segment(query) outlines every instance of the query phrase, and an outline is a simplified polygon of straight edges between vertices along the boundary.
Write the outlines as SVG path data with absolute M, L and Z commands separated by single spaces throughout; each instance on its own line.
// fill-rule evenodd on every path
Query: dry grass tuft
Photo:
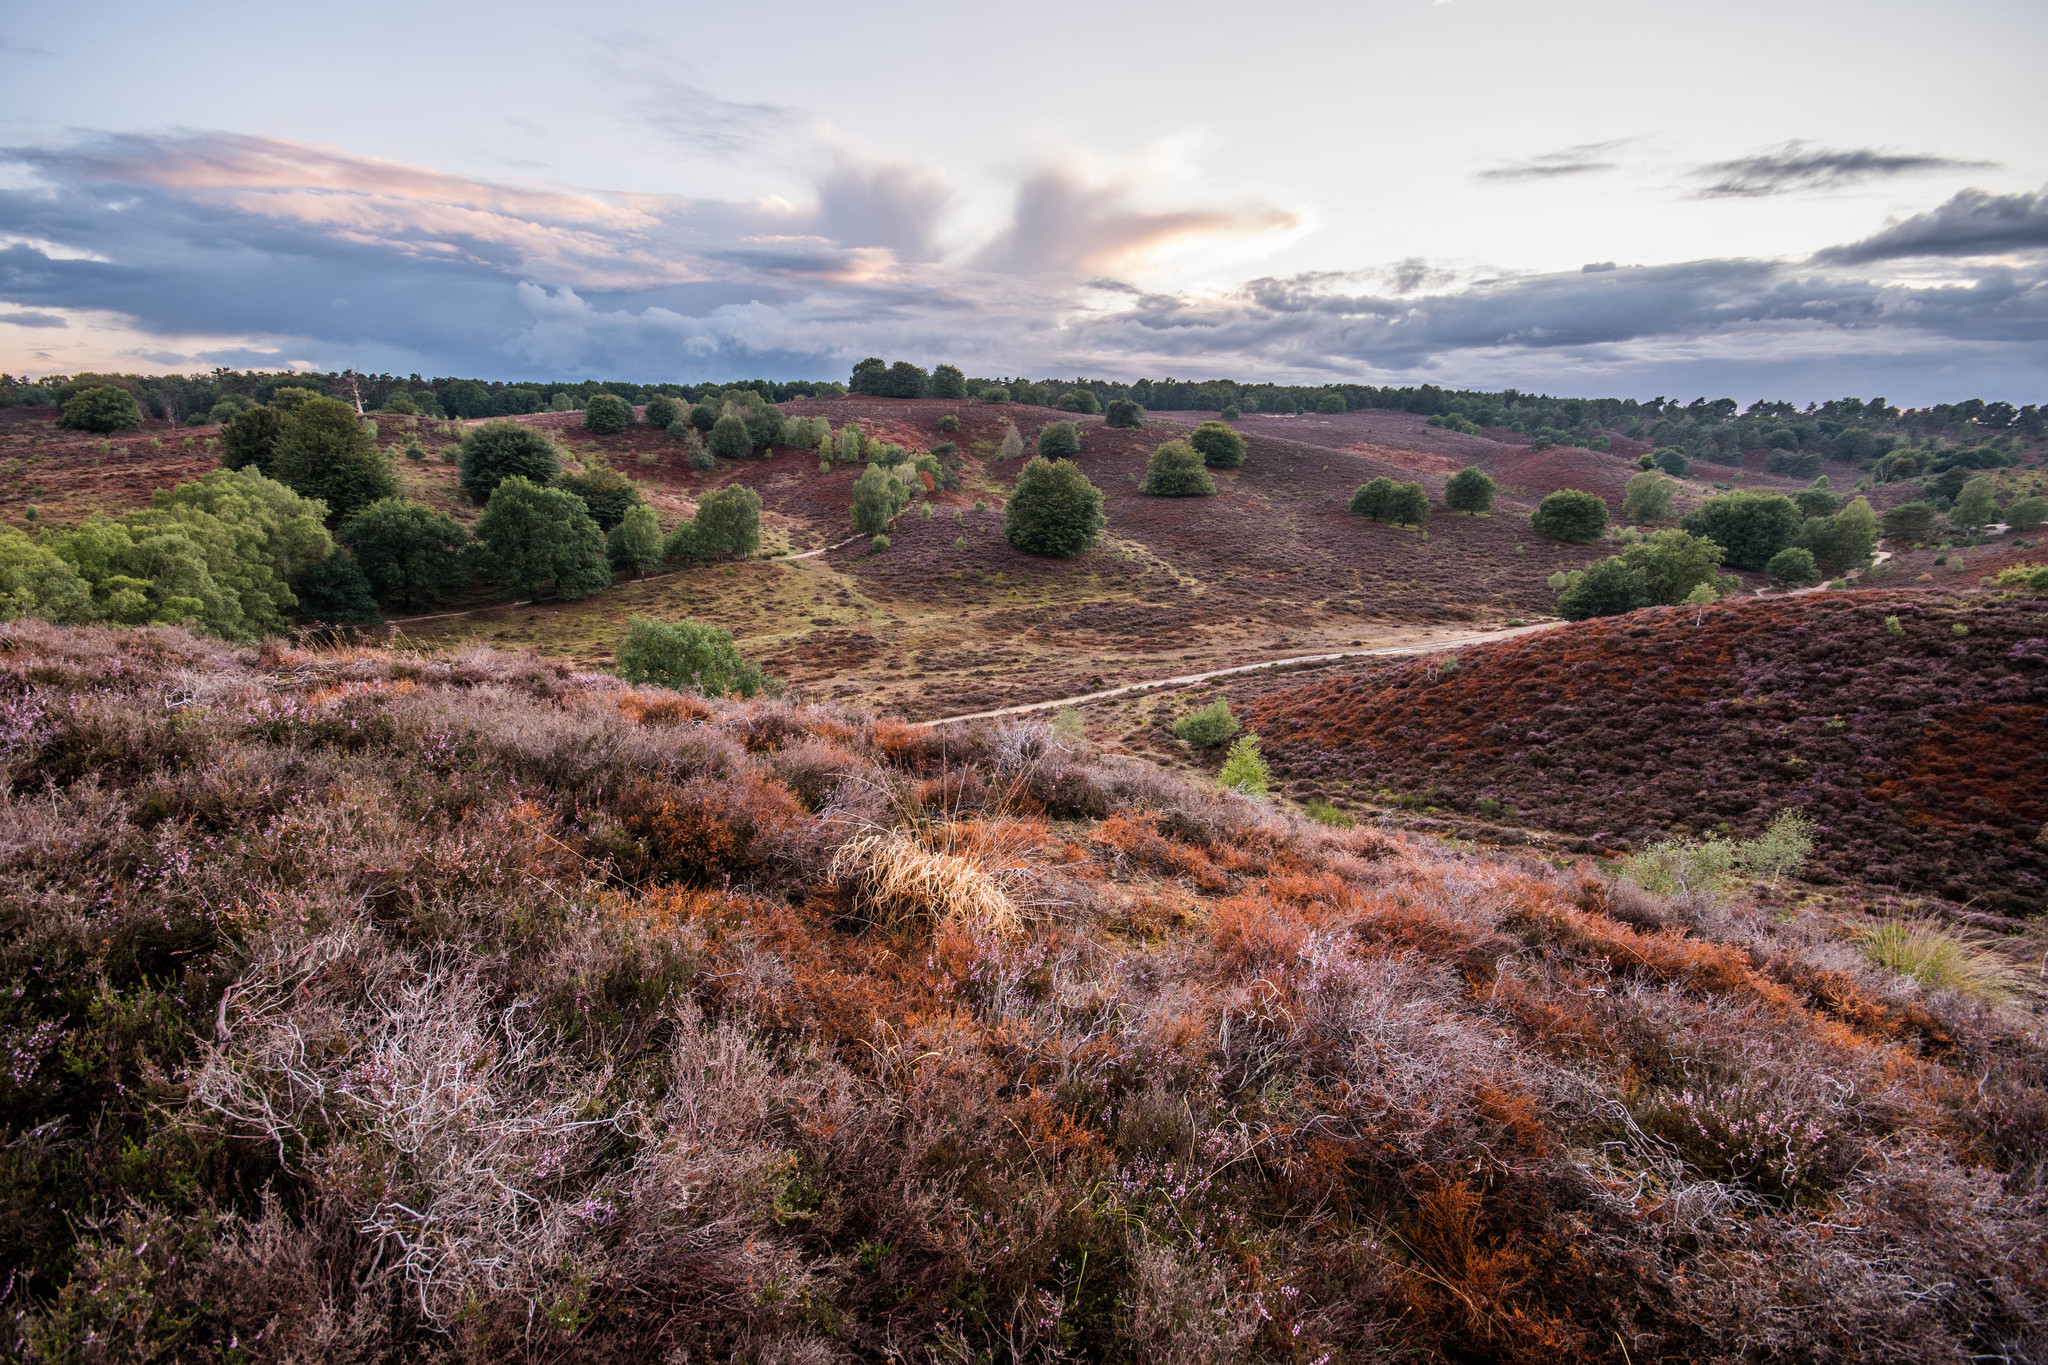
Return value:
M 1010 934 L 1022 929 L 1024 917 L 996 877 L 970 857 L 932 850 L 899 829 L 860 836 L 841 847 L 830 866 L 832 879 L 852 887 L 858 900 L 885 922 L 946 924 Z
M 1862 942 L 1866 955 L 1879 966 L 1915 981 L 1928 994 L 1951 991 L 1978 1002 L 1995 1003 L 2010 998 L 2019 980 L 2011 965 L 1963 932 L 1928 918 L 1888 921 L 1864 933 Z

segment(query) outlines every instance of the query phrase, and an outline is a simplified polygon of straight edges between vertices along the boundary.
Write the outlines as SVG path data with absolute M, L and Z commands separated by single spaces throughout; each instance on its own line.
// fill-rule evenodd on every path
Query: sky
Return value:
M 9 5 L 0 43 L 0 370 L 23 374 L 293 367 L 513 379 L 841 378 L 867 354 L 994 375 L 1408 383 L 1628 397 L 2048 401 L 2048 88 L 2034 66 L 2048 31 L 2040 0 L 1745 0 L 1676 4 L 1519 0 L 962 4 L 425 3 L 301 11 L 233 0 L 147 4 Z

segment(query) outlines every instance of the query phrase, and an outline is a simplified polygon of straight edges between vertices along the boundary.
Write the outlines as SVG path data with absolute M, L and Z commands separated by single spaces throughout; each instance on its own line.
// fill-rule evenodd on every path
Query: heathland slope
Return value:
M 1334 830 L 1067 747 L 1035 722 L 929 730 L 842 708 L 706 701 L 509 655 L 233 649 L 174 631 L 65 630 L 19 622 L 0 628 L 0 979 L 10 1064 L 0 1071 L 0 1257 L 11 1358 L 299 1361 L 1088 1359 L 1106 1361 L 2024 1359 L 2048 1346 L 2048 1064 L 2024 1020 L 1878 971 L 1834 919 L 1758 913 L 1745 897 L 1651 897 L 1592 868 L 1479 857 L 1364 829 Z
M 1607 846 L 1724 829 L 1752 833 L 1781 810 L 1802 809 L 1820 822 L 1816 876 L 2024 914 L 2048 908 L 2048 600 L 2003 595 L 1864 590 L 1635 612 L 1464 651 L 1451 664 L 1434 658 L 1245 691 L 1242 707 L 1297 797 L 1401 796 L 1465 813 L 1575 833 Z

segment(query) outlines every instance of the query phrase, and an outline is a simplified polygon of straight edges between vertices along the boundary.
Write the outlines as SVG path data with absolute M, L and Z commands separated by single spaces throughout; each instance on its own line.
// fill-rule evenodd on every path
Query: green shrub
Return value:
M 1305 812 L 1315 823 L 1334 828 L 1354 828 L 1358 822 L 1355 817 L 1325 800 L 1318 798 L 1312 798 L 1306 803 Z
M 1797 587 L 1819 582 L 1822 576 L 1811 551 L 1796 546 L 1780 551 L 1766 565 L 1764 571 L 1771 580 L 1782 587 Z
M 1231 711 L 1227 699 L 1219 700 L 1182 716 L 1175 721 L 1174 734 L 1182 740 L 1198 748 L 1215 748 L 1237 735 L 1241 727 Z
M 1094 543 L 1104 526 L 1103 495 L 1071 461 L 1050 460 L 1040 456 L 1028 461 L 1006 503 L 1005 535 L 1011 545 L 1026 552 L 1057 557 L 1070 557 Z
M 579 499 L 559 489 L 540 486 L 522 476 L 514 475 L 499 481 L 474 532 L 495 572 L 515 593 L 536 602 L 549 588 L 566 600 L 585 596 L 611 585 L 603 535 Z
M 878 553 L 890 549 L 891 541 L 887 535 L 878 533 L 871 540 L 871 551 Z
M 1605 501 L 1591 493 L 1572 489 L 1560 489 L 1546 496 L 1531 517 L 1531 526 L 1540 536 L 1573 543 L 1588 543 L 1598 540 L 1608 524 L 1609 514 Z
M 877 534 L 883 531 L 908 504 L 911 494 L 900 478 L 890 474 L 880 464 L 870 464 L 855 482 L 851 515 L 853 530 L 863 534 Z
M 947 414 L 940 419 L 937 425 L 939 430 L 950 435 L 959 431 L 961 423 L 957 415 Z M 942 366 L 941 369 L 950 368 Z
M 1690 471 L 1691 459 L 1683 449 L 1675 446 L 1665 446 L 1651 451 L 1651 457 L 1657 467 L 1670 476 L 1676 478 L 1686 478 Z
M 1574 621 L 1626 613 L 1651 604 L 1651 597 L 1641 572 L 1618 555 L 1598 561 L 1583 570 L 1566 573 L 1557 604 L 1558 614 L 1566 620 Z
M 1886 510 L 1882 517 L 1882 529 L 1884 537 L 1909 545 L 1925 543 L 1933 536 L 1938 515 L 1936 509 L 1926 502 L 1914 501 L 1896 505 Z
M 643 415 L 645 423 L 665 431 L 679 421 L 687 422 L 687 410 L 681 402 L 666 394 L 656 394 L 648 399 Z
M 1236 432 L 1219 421 L 1207 421 L 1200 424 L 1188 438 L 1187 443 L 1200 453 L 1205 465 L 1212 468 L 1235 468 L 1244 464 L 1247 456 L 1246 441 Z
M 628 508 L 618 525 L 612 529 L 607 538 L 607 558 L 614 568 L 633 572 L 636 578 L 644 578 L 646 570 L 660 566 L 664 556 L 664 548 L 657 518 L 653 509 L 643 503 Z
M 1240 420 L 1242 414 L 1240 408 L 1235 405 L 1225 405 L 1220 412 L 1221 420 L 1228 422 Z
M 708 493 L 700 500 L 694 519 L 690 524 L 689 556 L 707 560 L 748 558 L 758 553 L 761 541 L 760 524 L 761 497 L 751 489 L 741 485 L 732 485 Z
M 1037 455 L 1046 460 L 1070 459 L 1079 453 L 1080 441 L 1078 430 L 1072 422 L 1054 422 L 1040 429 L 1037 438 Z
M 474 502 L 484 505 L 502 480 L 516 475 L 540 486 L 549 483 L 560 473 L 560 460 L 555 444 L 544 432 L 514 421 L 500 419 L 470 428 L 462 435 L 459 457 L 461 486 Z
M 699 402 L 692 406 L 688 415 L 689 423 L 700 432 L 708 435 L 714 428 L 720 414 L 719 409 L 708 402 Z
M 305 623 L 327 626 L 368 627 L 380 624 L 383 618 L 371 585 L 358 562 L 349 554 L 337 553 L 308 566 L 293 583 L 298 619 Z
M 1092 415 L 1100 411 L 1100 403 L 1092 389 L 1078 388 L 1064 392 L 1054 405 L 1061 410 L 1087 415 Z
M 1979 475 L 1967 480 L 1957 494 L 1948 516 L 1951 525 L 1970 530 L 1976 530 L 1999 520 L 1995 481 L 1989 476 Z
M 1112 399 L 1104 409 L 1105 424 L 1111 427 L 1133 429 L 1143 426 L 1145 410 L 1137 403 L 1127 399 Z
M 1810 518 L 1831 516 L 1839 510 L 1840 503 L 1833 493 L 1827 476 L 1823 474 L 1816 478 L 1811 486 L 1792 495 L 1794 503 L 1805 517 Z
M 399 495 L 400 489 L 390 458 L 376 443 L 350 404 L 332 398 L 312 398 L 286 417 L 271 460 L 272 477 L 304 496 L 325 502 L 330 522 L 339 524 L 373 502 Z
M 2013 499 L 2005 510 L 2005 517 L 2009 530 L 2015 533 L 2027 533 L 2039 529 L 2048 518 L 2048 498 L 2040 495 L 2032 495 Z
M 1468 467 L 1455 473 L 1446 483 L 1445 498 L 1447 508 L 1470 515 L 1482 514 L 1490 511 L 1496 498 L 1496 484 L 1485 472 L 1475 467 Z
M 1713 497 L 1680 520 L 1683 529 L 1712 540 L 1723 547 L 1728 563 L 1739 568 L 1762 569 L 1777 552 L 1795 543 L 1804 520 L 1795 504 L 1782 494 L 1764 490 L 1741 490 Z
M 619 675 L 627 681 L 716 696 L 751 697 L 775 685 L 759 667 L 741 657 L 731 632 L 721 627 L 692 621 L 664 622 L 643 616 L 631 618 L 628 634 L 616 653 Z
M 1430 506 L 1426 492 L 1418 482 L 1400 482 L 1393 485 L 1382 507 L 1381 518 L 1387 524 L 1421 526 L 1427 521 Z
M 933 369 L 929 384 L 930 397 L 942 399 L 960 399 L 966 397 L 966 386 L 964 373 L 956 366 L 942 362 Z
M 1666 521 L 1671 515 L 1673 496 L 1677 487 L 1675 481 L 1660 472 L 1647 471 L 1631 476 L 1625 491 L 1623 511 L 1623 518 L 1632 523 L 1648 523 Z
M 59 428 L 100 433 L 138 429 L 143 425 L 144 417 L 136 397 L 126 389 L 111 385 L 92 385 L 79 390 L 63 403 L 56 424 Z
M 641 491 L 631 479 L 615 470 L 600 465 L 591 467 L 581 474 L 559 474 L 554 481 L 555 486 L 581 499 L 601 531 L 608 532 L 621 523 L 628 510 L 644 501 Z
M 627 430 L 633 423 L 632 406 L 622 396 L 606 393 L 592 395 L 586 402 L 582 420 L 583 429 L 599 435 L 615 434 Z
M 1265 797 L 1270 790 L 1271 772 L 1262 757 L 1258 737 L 1247 731 L 1232 746 L 1218 775 L 1219 784 L 1227 790 L 1253 797 Z
M 980 395 L 982 401 L 992 404 L 1006 404 L 1010 398 L 1009 390 L 1001 386 L 992 386 L 983 389 Z
M 1174 497 L 1213 496 L 1217 489 L 1205 469 L 1202 456 L 1186 441 L 1174 440 L 1162 444 L 1150 456 L 1141 492 L 1151 496 Z
M 1879 522 L 1866 499 L 1858 496 L 1833 516 L 1808 518 L 1799 527 L 1797 543 L 1812 553 L 1820 566 L 1831 574 L 1866 565 L 1874 552 L 1879 536 Z
M 1382 520 L 1396 485 L 1392 479 L 1382 476 L 1373 479 L 1356 490 L 1349 504 L 1349 512 L 1376 520 Z
M 374 596 L 387 602 L 395 599 L 408 613 L 423 605 L 437 605 L 458 593 L 467 581 L 468 570 L 464 554 L 471 540 L 466 530 L 450 516 L 402 498 L 389 498 L 371 504 L 344 525 L 336 538 L 350 550 Z
M 1891 921 L 1866 932 L 1861 940 L 1865 954 L 1875 965 L 1913 980 L 1927 993 L 1951 991 L 1983 1003 L 1996 1003 L 2012 995 L 2018 976 L 1999 955 L 1985 950 L 1961 931 L 1929 918 Z
M 1708 602 L 1739 589 L 1740 579 L 1716 573 L 1724 557 L 1719 545 L 1679 529 L 1658 530 L 1624 549 L 1619 558 L 1642 577 L 1648 605 L 1677 605 L 1690 602 L 1695 589 L 1704 585 L 1711 589 Z
M 749 457 L 755 447 L 745 418 L 736 412 L 728 412 L 718 418 L 712 429 L 708 445 L 712 455 L 732 459 L 739 459 Z

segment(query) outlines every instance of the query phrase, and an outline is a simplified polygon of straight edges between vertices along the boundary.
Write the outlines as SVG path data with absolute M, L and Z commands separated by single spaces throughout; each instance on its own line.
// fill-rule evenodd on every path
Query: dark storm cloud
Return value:
M 1995 164 L 1926 154 L 1903 154 L 1870 149 L 1825 148 L 1795 139 L 1777 147 L 1732 160 L 1706 164 L 1695 169 L 1692 176 L 1713 182 L 1696 192 L 1698 198 L 1763 197 L 1809 190 L 1828 190 L 1873 179 L 1938 172 L 1989 168 Z
M 1935 210 L 1900 221 L 1858 242 L 1825 250 L 1815 256 L 1818 261 L 1852 264 L 1915 257 L 1967 257 L 2048 250 L 2048 189 L 2032 194 L 1995 195 L 1973 189 L 1960 192 Z

